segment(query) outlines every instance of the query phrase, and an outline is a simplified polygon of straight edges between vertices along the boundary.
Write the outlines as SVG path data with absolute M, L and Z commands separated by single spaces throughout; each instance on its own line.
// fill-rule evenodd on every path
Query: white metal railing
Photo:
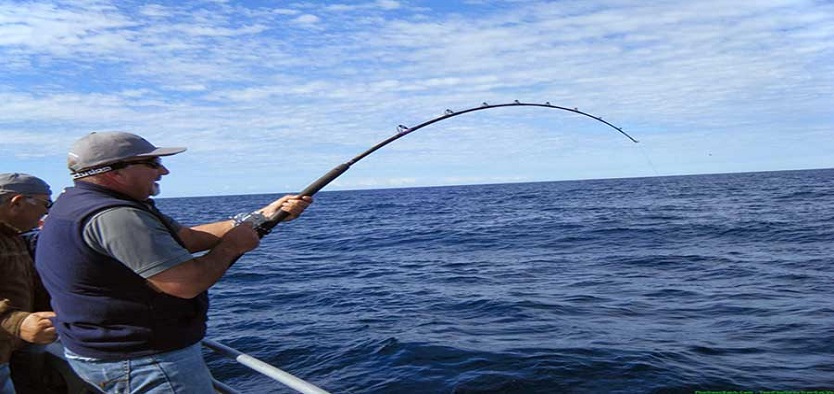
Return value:
M 243 365 L 272 379 L 281 383 L 303 394 L 330 394 L 330 393 L 316 386 L 265 362 L 220 343 L 209 339 L 202 339 L 202 345 L 221 355 L 234 360 Z M 215 389 L 220 393 L 237 394 L 237 391 L 219 381 L 215 380 L 214 383 Z

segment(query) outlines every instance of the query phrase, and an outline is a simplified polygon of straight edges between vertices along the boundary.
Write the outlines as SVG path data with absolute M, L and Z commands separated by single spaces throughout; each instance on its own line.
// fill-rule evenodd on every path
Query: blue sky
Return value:
M 187 146 L 188 152 L 163 160 L 172 172 L 162 180 L 162 197 L 287 192 L 300 190 L 322 174 L 396 132 L 397 124 L 412 126 L 450 110 L 460 110 L 486 102 L 497 104 L 516 100 L 574 107 L 604 117 L 641 141 L 637 145 L 598 122 L 566 112 L 531 108 L 493 109 L 455 117 L 408 135 L 355 165 L 326 190 L 583 179 L 834 167 L 834 3 L 827 1 L 634 1 L 612 0 L 566 1 L 367 1 L 333 2 L 242 1 L 7 1 L 0 2 L 0 172 L 27 172 L 45 178 L 56 191 L 71 184 L 65 165 L 67 151 L 72 142 L 91 131 L 122 130 L 137 133 L 159 146 Z

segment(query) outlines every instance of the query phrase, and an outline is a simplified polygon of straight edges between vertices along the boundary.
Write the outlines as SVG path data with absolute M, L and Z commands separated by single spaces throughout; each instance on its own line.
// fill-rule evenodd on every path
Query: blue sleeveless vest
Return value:
M 59 197 L 50 211 L 37 245 L 36 268 L 52 298 L 52 306 L 57 315 L 53 322 L 64 346 L 82 356 L 111 360 L 139 357 L 183 348 L 199 342 L 205 335 L 208 304 L 207 291 L 192 299 L 183 299 L 156 291 L 147 284 L 145 279 L 117 260 L 94 251 L 83 240 L 83 227 L 93 214 L 112 207 L 123 206 L 138 208 L 154 214 L 166 225 L 174 238 L 182 245 L 174 230 L 156 209 L 117 192 L 87 182 L 76 182 L 76 186 L 69 188 Z

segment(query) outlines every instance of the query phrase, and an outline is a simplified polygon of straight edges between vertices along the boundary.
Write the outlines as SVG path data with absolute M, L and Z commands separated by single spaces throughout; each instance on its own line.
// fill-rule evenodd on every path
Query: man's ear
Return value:
M 8 203 L 11 207 L 15 207 L 19 206 L 23 204 L 27 198 L 27 196 L 21 194 L 17 194 L 9 199 Z
M 25 209 L 28 204 L 27 200 L 27 196 L 21 194 L 17 194 L 7 199 L 3 205 L 6 210 L 7 214 L 15 215 Z
M 116 170 L 114 170 L 98 175 L 105 180 L 105 185 L 123 185 L 127 183 L 121 168 Z

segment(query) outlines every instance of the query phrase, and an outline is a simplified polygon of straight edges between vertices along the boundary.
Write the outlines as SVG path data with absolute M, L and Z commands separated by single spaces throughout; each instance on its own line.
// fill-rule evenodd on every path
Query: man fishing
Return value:
M 237 258 L 258 246 L 259 238 L 253 227 L 281 211 L 291 219 L 298 217 L 312 201 L 311 197 L 285 196 L 255 212 L 239 215 L 234 219 L 190 227 L 183 226 L 156 209 L 150 197 L 159 194 L 158 180 L 169 172 L 159 158 L 184 152 L 186 148 L 159 148 L 137 135 L 123 132 L 100 132 L 90 134 L 76 141 L 69 152 L 68 166 L 76 183 L 57 199 L 41 233 L 36 255 L 37 267 L 50 294 L 56 315 L 55 325 L 65 348 L 65 354 L 73 369 L 85 380 L 107 392 L 132 393 L 208 393 L 213 391 L 210 373 L 202 357 L 200 341 L 205 335 L 208 304 L 207 290 L 218 281 Z M 191 253 L 208 251 L 196 258 Z

